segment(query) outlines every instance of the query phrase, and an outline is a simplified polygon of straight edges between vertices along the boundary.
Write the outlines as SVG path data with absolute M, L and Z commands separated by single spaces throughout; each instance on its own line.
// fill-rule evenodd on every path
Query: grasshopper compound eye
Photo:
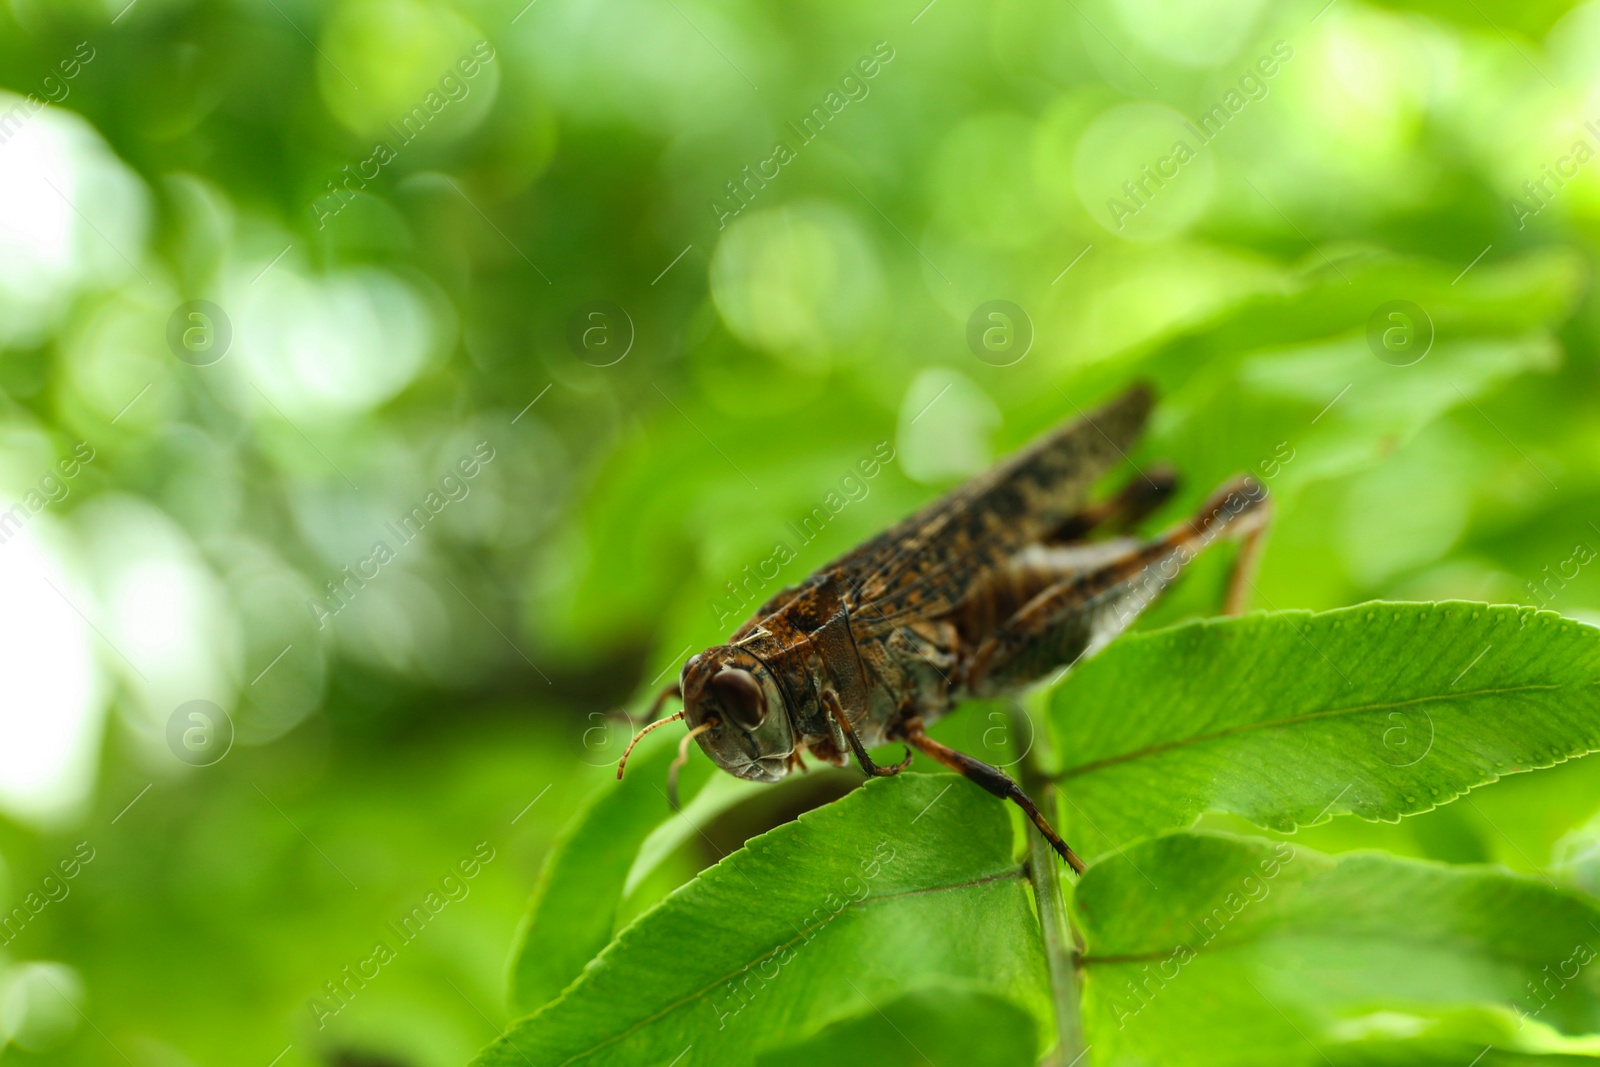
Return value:
M 753 731 L 759 728 L 767 715 L 766 697 L 761 686 L 749 672 L 735 668 L 724 668 L 711 679 L 710 686 L 725 714 L 731 722 L 747 731 Z
M 722 769 L 744 779 L 774 782 L 787 775 L 798 740 L 781 687 L 768 666 L 744 649 L 723 646 L 707 650 L 683 672 L 682 685 L 686 724 L 703 751 Z M 706 730 L 696 729 L 709 723 Z

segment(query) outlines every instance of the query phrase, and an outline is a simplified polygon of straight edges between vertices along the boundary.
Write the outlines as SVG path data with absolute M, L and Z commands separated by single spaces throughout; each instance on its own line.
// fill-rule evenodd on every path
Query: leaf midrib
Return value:
M 1101 956 L 1083 955 L 1076 961 L 1082 970 L 1095 965 L 1107 966 L 1151 962 L 1168 958 L 1181 947 L 1188 947 L 1197 957 L 1207 955 L 1214 957 L 1255 947 L 1274 939 L 1271 935 L 1288 927 L 1272 927 L 1260 932 L 1225 940 L 1220 937 L 1199 947 L 1174 945 L 1169 949 Z M 1464 951 L 1461 943 L 1433 937 L 1408 936 L 1406 931 L 1378 933 L 1356 929 L 1340 929 L 1328 927 L 1319 929 L 1314 936 L 1320 939 L 1337 939 L 1342 946 L 1360 940 L 1370 940 L 1392 945 L 1397 943 L 1412 947 L 1429 947 L 1457 953 Z M 1538 958 L 1518 956 L 1486 943 L 1469 949 L 1474 956 L 1491 958 L 1505 963 L 1529 966 L 1543 961 Z
M 1023 877 L 1022 869 L 1018 868 L 954 884 L 930 886 L 877 896 L 870 896 L 849 903 L 845 908 L 808 927 L 800 928 L 796 937 L 784 942 L 697 990 L 667 1005 L 651 1015 L 639 1020 L 625 1029 L 561 1061 L 556 1067 L 565 1067 L 593 1055 L 604 1047 L 622 1040 L 638 1030 L 670 1014 L 686 1004 L 699 1000 L 711 990 L 806 938 L 812 932 L 821 929 L 847 911 L 864 907 L 868 905 L 923 894 L 955 890 Z M 506 1042 L 517 1048 L 510 1032 L 505 1035 Z
M 1098 770 L 1165 752 L 1205 743 L 1262 729 L 1290 726 L 1317 720 L 1366 713 L 1440 701 L 1457 701 L 1522 692 L 1557 690 L 1569 687 L 1557 684 L 1530 684 L 1524 685 L 1435 694 L 1399 701 L 1380 702 L 1302 713 L 1297 715 L 1243 724 L 1205 734 L 1200 734 L 1161 743 L 1061 770 L 1054 776 L 1054 780 L 1061 781 L 1091 773 Z

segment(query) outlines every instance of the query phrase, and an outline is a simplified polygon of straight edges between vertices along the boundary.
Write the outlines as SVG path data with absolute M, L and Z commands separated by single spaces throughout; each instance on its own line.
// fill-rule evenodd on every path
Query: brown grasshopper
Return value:
M 1062 427 L 767 601 L 727 642 L 688 658 L 678 682 L 656 697 L 651 721 L 671 696 L 683 699 L 683 710 L 640 731 L 633 741 L 666 722 L 685 719 L 691 737 L 721 769 L 745 779 L 774 782 L 804 765 L 800 751 L 839 766 L 852 754 L 867 775 L 894 776 L 910 764 L 913 747 L 997 796 L 1017 803 L 1066 862 L 1080 874 L 1085 867 L 1017 783 L 999 769 L 930 739 L 923 729 L 965 699 L 1011 695 L 1097 651 L 1125 629 L 1199 550 L 1224 533 L 1243 539 L 1225 609 L 1236 613 L 1269 516 L 1265 489 L 1247 476 L 1229 481 L 1192 517 L 1150 541 L 1128 536 L 1127 530 L 1171 496 L 1177 480 L 1170 470 L 1144 472 L 1113 498 L 1088 504 L 1089 489 L 1131 449 L 1149 414 L 1153 393 L 1139 385 L 1080 421 Z M 894 740 L 910 745 L 901 763 L 880 767 L 867 750 Z

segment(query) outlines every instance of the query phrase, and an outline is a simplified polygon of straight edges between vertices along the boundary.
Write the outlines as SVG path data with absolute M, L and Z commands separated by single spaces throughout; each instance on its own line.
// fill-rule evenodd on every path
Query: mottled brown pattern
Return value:
M 1124 532 L 1168 497 L 1176 482 L 1165 469 L 1141 473 L 1120 495 L 1088 505 L 1090 487 L 1127 456 L 1149 413 L 1152 393 L 1139 385 L 1081 420 L 1069 424 L 772 598 L 723 645 L 690 658 L 676 688 L 698 743 L 722 768 L 742 777 L 771 782 L 802 766 L 802 751 L 833 764 L 845 764 L 852 752 L 868 774 L 895 774 L 901 767 L 878 767 L 865 750 L 889 741 L 902 740 L 1001 797 L 1018 802 L 1067 861 L 1081 867 L 1041 814 L 1002 771 L 931 741 L 922 730 L 963 698 L 1012 693 L 1096 650 L 1125 628 L 1197 551 L 1223 532 L 1254 538 L 1265 520 L 1265 493 L 1246 478 L 1225 486 L 1191 519 L 1150 542 L 1123 536 L 1088 541 L 1096 531 Z M 718 689 L 745 696 L 736 707 L 719 704 Z
M 1126 455 L 1143 427 L 1153 400 L 1148 387 L 1138 386 L 1085 418 L 1041 438 L 1024 451 L 960 487 L 825 568 L 820 572 L 837 574 L 853 588 L 852 613 L 858 632 L 879 633 L 892 628 L 906 615 L 933 617 L 950 610 L 965 596 L 975 576 L 1004 562 L 1016 549 L 1042 539 L 1081 510 L 1091 487 Z

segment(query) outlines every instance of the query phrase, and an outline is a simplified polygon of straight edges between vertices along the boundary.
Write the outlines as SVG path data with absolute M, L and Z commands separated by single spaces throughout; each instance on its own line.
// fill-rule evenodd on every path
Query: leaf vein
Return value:
M 1453 693 L 1432 694 L 1407 700 L 1379 702 L 1303 713 L 1298 715 L 1243 724 L 1212 732 L 1164 742 L 1064 769 L 1055 776 L 1055 780 L 1066 780 L 1116 765 L 1188 746 L 1201 744 L 1258 730 L 1296 725 L 1311 721 L 1392 709 L 1439 701 L 1457 701 L 1487 696 L 1496 696 L 1529 691 L 1556 690 L 1565 687 L 1555 684 L 1530 684 L 1522 686 L 1499 687 Z
M 929 893 L 957 890 L 1022 877 L 1019 869 L 946 885 L 938 885 L 878 896 L 870 896 L 851 902 L 839 911 L 808 927 L 800 928 L 796 937 L 786 941 L 701 988 L 675 1001 L 608 1038 L 562 1061 L 557 1067 L 564 1067 L 587 1058 L 607 1046 L 623 1040 L 640 1029 L 670 1014 L 686 1004 L 699 1000 L 716 987 L 783 951 L 801 940 L 808 940 L 811 933 L 822 928 L 846 911 L 864 907 L 869 904 Z M 516 1049 L 512 1035 L 508 1033 L 504 1039 Z

